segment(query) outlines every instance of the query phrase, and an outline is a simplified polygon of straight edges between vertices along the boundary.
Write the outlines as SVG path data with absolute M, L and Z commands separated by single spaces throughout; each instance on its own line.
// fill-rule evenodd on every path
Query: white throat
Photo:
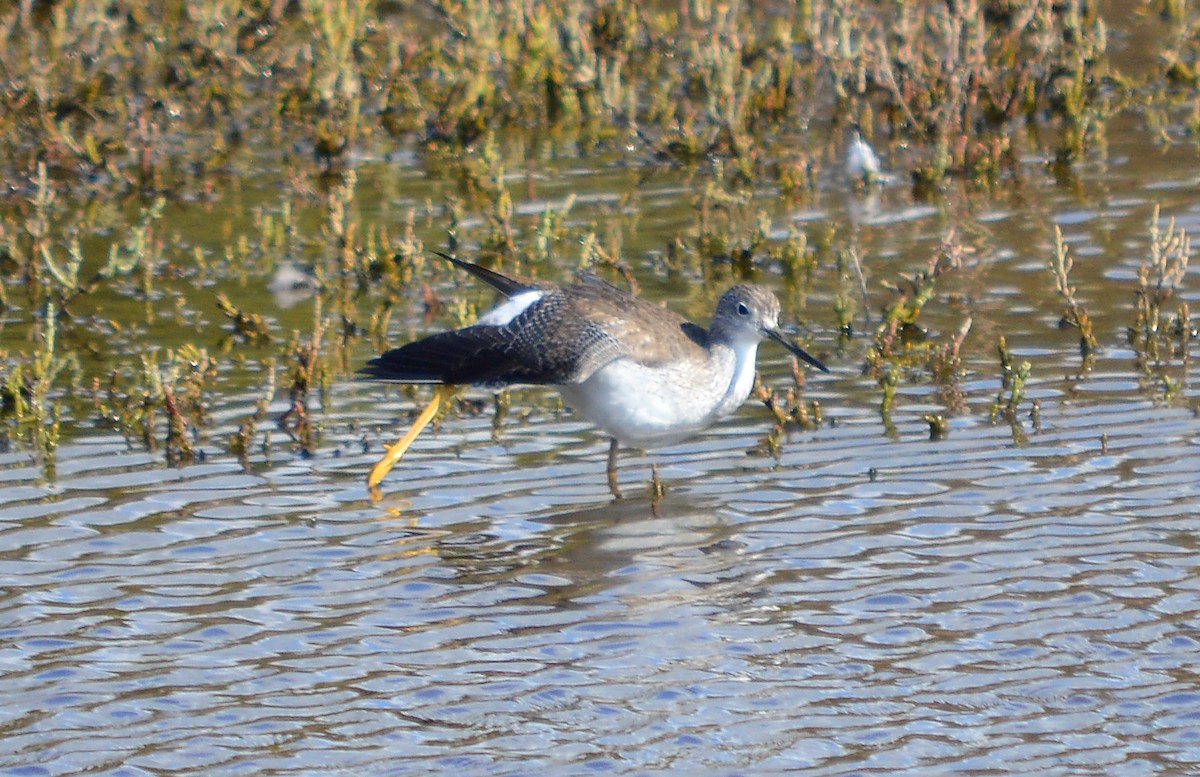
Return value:
M 757 338 L 747 338 L 730 343 L 714 346 L 714 351 L 726 347 L 732 352 L 733 368 L 729 383 L 724 396 L 714 409 L 713 414 L 716 418 L 727 416 L 736 410 L 748 397 L 753 388 L 756 366 L 756 358 L 759 342 Z

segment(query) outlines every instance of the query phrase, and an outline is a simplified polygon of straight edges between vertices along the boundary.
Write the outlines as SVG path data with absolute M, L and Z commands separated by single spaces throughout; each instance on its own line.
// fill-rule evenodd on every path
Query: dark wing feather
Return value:
M 496 326 L 479 324 L 433 335 L 389 351 L 370 361 L 362 373 L 370 377 L 399 382 L 489 385 L 526 384 L 552 384 L 572 382 L 578 355 L 572 348 L 556 347 L 565 331 L 555 331 L 551 328 L 564 318 L 558 314 L 567 298 L 560 289 L 551 289 L 506 325 Z M 583 342 L 578 336 L 573 336 L 576 346 Z
M 523 366 L 511 351 L 511 344 L 500 327 L 474 326 L 433 335 L 389 351 L 370 361 L 359 373 L 372 378 L 407 383 L 431 383 L 496 385 L 517 382 L 542 383 Z
M 693 354 L 706 344 L 707 332 L 671 311 L 638 298 L 592 275 L 583 275 L 578 283 L 566 289 L 521 283 L 470 264 L 446 257 L 509 296 L 535 287 L 545 290 L 545 295 L 504 326 L 475 325 L 430 336 L 387 352 L 368 363 L 361 373 L 374 378 L 399 382 L 491 385 L 524 384 L 566 384 L 582 382 L 611 361 L 628 357 L 648 366 Z
M 438 251 L 433 251 L 436 255 L 449 261 L 457 267 L 467 272 L 481 280 L 506 297 L 510 297 L 523 291 L 539 287 L 538 284 L 527 282 L 512 278 L 474 263 L 468 262 Z

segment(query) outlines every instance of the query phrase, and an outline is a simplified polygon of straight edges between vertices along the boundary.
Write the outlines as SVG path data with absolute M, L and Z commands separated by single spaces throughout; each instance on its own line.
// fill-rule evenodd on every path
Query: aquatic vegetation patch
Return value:
M 400 4 L 361 1 L 107 3 L 18 3 L 0 12 L 5 88 L 0 91 L 0 172 L 9 184 L 0 196 L 0 419 L 9 440 L 51 463 L 58 439 L 94 423 L 181 465 L 219 444 L 245 460 L 270 442 L 269 417 L 296 452 L 313 453 L 321 444 L 330 387 L 351 375 L 365 354 L 423 325 L 467 323 L 491 298 L 458 286 L 430 250 L 462 253 L 515 274 L 558 278 L 585 267 L 634 290 L 654 284 L 697 318 L 721 288 L 740 279 L 781 279 L 790 324 L 838 333 L 828 351 L 862 367 L 886 425 L 902 386 L 925 386 L 942 407 L 927 415 L 931 436 L 945 436 L 945 418 L 969 413 L 969 365 L 1003 336 L 957 295 L 971 247 L 954 232 L 953 197 L 1012 193 L 1047 164 L 1066 182 L 1086 162 L 1104 158 L 1106 124 L 1123 110 L 1138 111 L 1157 144 L 1175 144 L 1197 126 L 1195 11 L 1168 2 L 1144 22 L 1163 32 L 1161 58 L 1133 72 L 1115 57 L 1110 21 L 1097 3 L 1038 0 L 914 4 L 808 3 L 463 2 Z M 838 166 L 851 126 L 882 150 L 895 175 L 889 192 L 941 209 L 943 245 L 912 260 L 878 306 L 871 251 L 839 225 L 816 220 L 845 174 Z M 1127 334 L 1141 379 L 1164 399 L 1182 394 L 1195 325 L 1181 290 L 1190 249 L 1185 233 L 1155 217 L 1148 258 L 1138 276 Z M 1065 326 L 1077 332 L 1085 365 L 1108 344 L 1092 298 L 1076 291 L 1072 253 L 1060 235 L 1048 264 Z M 564 153 L 620 177 L 610 201 L 542 191 Z M 779 429 L 818 429 L 823 411 L 797 378 L 786 388 L 763 387 L 760 396 Z M 992 419 L 1012 420 L 1025 410 L 1030 371 L 1004 345 Z M 682 192 L 670 226 L 647 240 L 638 227 L 663 181 Z M 213 408 L 231 394 L 242 399 L 219 434 L 212 434 Z M 379 168 L 402 169 L 415 180 L 362 183 Z M 448 412 L 479 412 L 478 404 L 459 399 Z M 507 414 L 507 396 L 495 399 L 496 428 Z M 855 188 L 865 200 L 881 186 Z
M 161 193 L 202 191 L 244 151 L 248 136 L 272 137 L 277 147 L 304 151 L 317 171 L 337 175 L 352 167 L 356 153 L 401 141 L 426 154 L 453 156 L 486 147 L 492 134 L 548 129 L 577 133 L 584 145 L 632 149 L 648 162 L 689 165 L 725 158 L 731 174 L 748 183 L 772 174 L 789 190 L 808 188 L 821 156 L 816 146 L 794 147 L 815 123 L 862 126 L 868 138 L 917 148 L 904 164 L 918 187 L 936 187 L 948 175 L 991 178 L 1016 165 L 1015 136 L 1042 146 L 1062 165 L 1081 159 L 1107 119 L 1138 95 L 1191 82 L 1195 64 L 1195 17 L 1183 11 L 1163 15 L 1165 46 L 1162 66 L 1137 78 L 1121 72 L 1108 57 L 1108 23 L 1095 2 L 1038 0 L 879 4 L 838 0 L 730 5 L 702 0 L 679 7 L 610 2 L 459 2 L 401 5 L 354 0 L 250 3 L 222 1 L 111 4 L 76 0 L 51 4 L 18 3 L 0 14 L 0 38 L 6 42 L 6 89 L 0 92 L 0 156 L 9 178 L 43 160 L 53 176 L 96 188 Z M 1023 133 L 1026 125 L 1047 127 L 1046 139 Z

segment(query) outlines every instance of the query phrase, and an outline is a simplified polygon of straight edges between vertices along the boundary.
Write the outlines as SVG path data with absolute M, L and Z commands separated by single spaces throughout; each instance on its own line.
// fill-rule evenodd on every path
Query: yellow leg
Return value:
M 373 466 L 368 478 L 368 488 L 374 489 L 402 457 L 415 439 L 434 418 L 442 407 L 446 405 L 460 391 L 459 387 L 450 385 L 439 385 L 435 390 L 433 397 L 406 434 L 398 441 L 387 449 L 386 454 Z
M 607 471 L 608 482 L 611 492 L 615 499 L 621 499 L 622 496 L 618 486 L 617 471 L 618 449 L 619 445 L 617 440 L 614 436 L 610 442 L 610 446 L 608 458 Z
M 666 484 L 660 479 L 657 468 L 656 463 L 651 463 L 651 470 L 652 477 L 650 485 L 651 496 L 652 500 L 656 502 L 661 500 L 665 495 L 667 488 Z

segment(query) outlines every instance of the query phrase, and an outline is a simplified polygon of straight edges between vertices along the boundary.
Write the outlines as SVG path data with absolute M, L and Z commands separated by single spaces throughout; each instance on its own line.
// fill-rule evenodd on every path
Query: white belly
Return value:
M 709 369 L 699 371 L 665 367 L 647 367 L 626 359 L 619 359 L 603 367 L 583 383 L 559 386 L 561 393 L 572 408 L 625 445 L 645 449 L 667 445 L 686 439 L 736 410 L 749 395 L 754 379 L 754 350 L 736 356 L 730 348 L 712 355 Z

